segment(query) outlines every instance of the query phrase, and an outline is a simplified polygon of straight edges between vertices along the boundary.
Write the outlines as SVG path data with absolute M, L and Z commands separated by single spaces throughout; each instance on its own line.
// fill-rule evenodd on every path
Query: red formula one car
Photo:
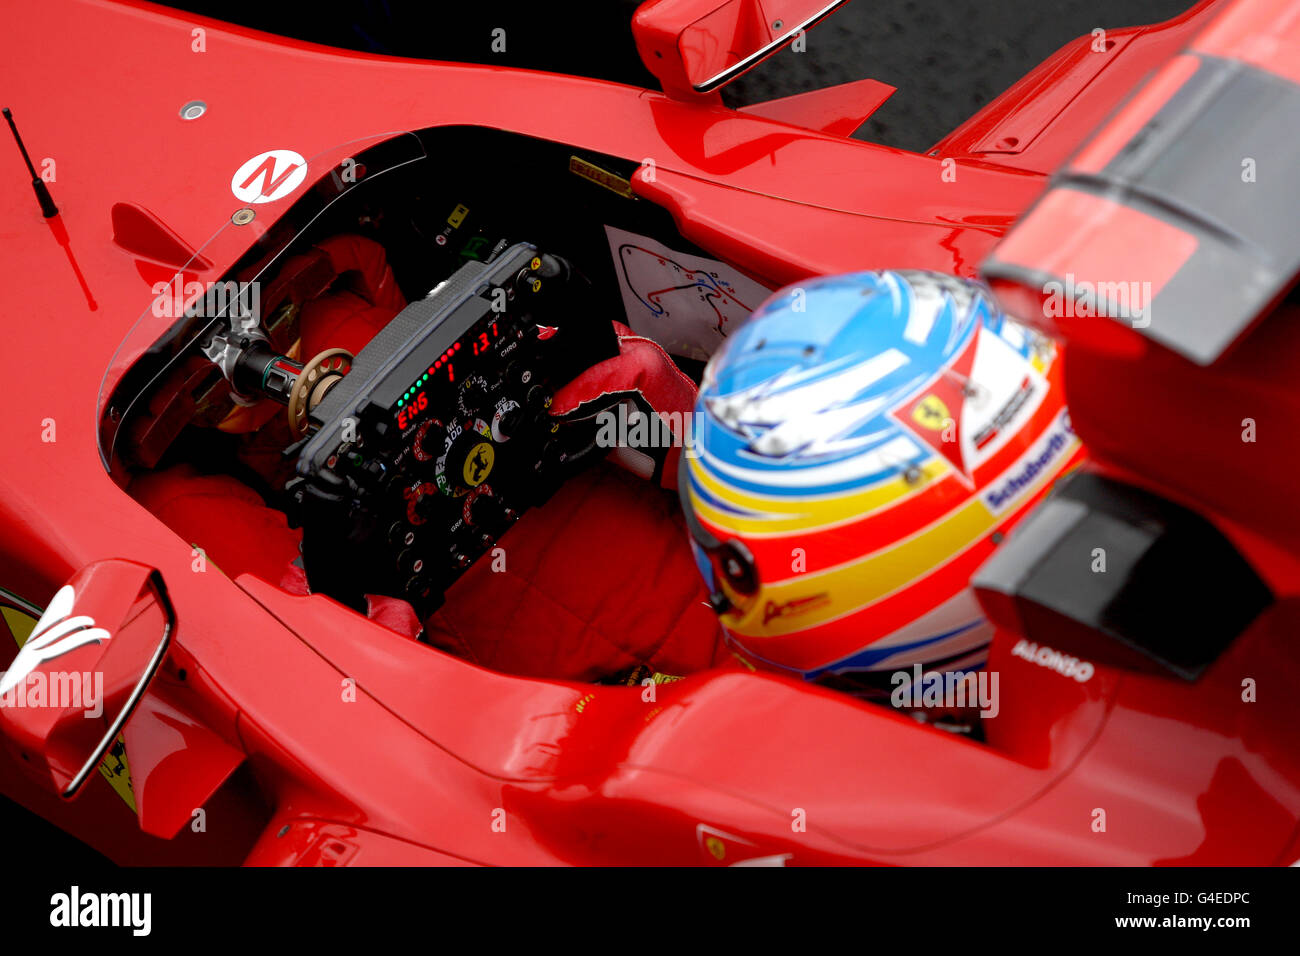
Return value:
M 138 3 L 48 0 L 10 18 L 0 44 L 4 91 L 32 165 L 2 178 L 7 317 L 0 520 L 0 612 L 14 642 L 0 710 L 2 792 L 122 864 L 370 864 L 1285 863 L 1300 855 L 1299 645 L 1295 642 L 1300 521 L 1288 495 L 1299 406 L 1287 387 L 1300 358 L 1288 288 L 1297 273 L 1296 201 L 1279 170 L 1296 146 L 1295 4 L 1214 0 L 1166 23 L 1075 40 L 923 155 L 848 138 L 893 89 L 870 79 L 732 111 L 717 96 L 719 86 L 813 25 L 836 4 L 747 0 L 651 0 L 633 18 L 638 49 L 664 92 L 560 75 L 340 53 Z M 667 460 L 645 460 L 633 476 L 599 459 L 590 433 L 562 416 L 605 387 L 589 372 L 615 359 L 657 407 L 689 405 L 703 361 L 772 289 L 820 274 L 878 268 L 928 269 L 969 277 L 985 273 L 1016 314 L 1062 338 L 1072 417 L 1095 462 L 1075 472 L 1000 546 L 1008 520 L 972 546 L 988 560 L 974 582 L 997 632 L 987 666 L 1002 673 L 1000 709 L 977 736 L 956 734 L 847 694 L 742 667 L 727 650 L 690 557 Z M 1113 283 L 1144 281 L 1146 327 L 1105 318 Z M 1040 302 L 1040 289 L 1087 282 L 1100 318 Z M 1259 175 L 1237 191 L 1244 157 Z

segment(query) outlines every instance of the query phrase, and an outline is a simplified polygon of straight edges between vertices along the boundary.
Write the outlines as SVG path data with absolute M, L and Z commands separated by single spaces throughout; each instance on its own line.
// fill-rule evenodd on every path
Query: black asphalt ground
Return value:
M 799 55 L 787 48 L 737 81 L 733 90 L 739 102 L 754 102 L 867 77 L 894 85 L 899 89 L 861 129 L 857 137 L 917 151 L 926 150 L 1065 43 L 1098 27 L 1109 29 L 1158 22 L 1177 15 L 1193 5 L 1187 0 L 855 0 L 808 33 L 808 52 Z
M 1192 5 L 1191 0 L 854 0 L 809 32 L 807 52 L 782 51 L 723 91 L 734 106 L 868 77 L 896 86 L 898 91 L 861 130 L 858 137 L 914 150 L 925 150 L 1063 44 L 1098 27 L 1111 28 L 1157 22 L 1179 14 Z M 421 0 L 358 0 L 333 7 L 302 0 L 189 0 L 173 6 L 273 32 L 327 44 L 403 56 L 490 63 L 596 76 L 641 86 L 654 86 L 653 77 L 640 65 L 629 30 L 634 0 L 551 0 L 545 3 L 496 0 L 474 3 Z M 492 30 L 505 29 L 505 53 L 492 52 Z

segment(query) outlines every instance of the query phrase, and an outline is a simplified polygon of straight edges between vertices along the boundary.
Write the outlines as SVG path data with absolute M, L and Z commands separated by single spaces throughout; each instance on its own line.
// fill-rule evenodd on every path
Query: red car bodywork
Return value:
M 96 447 L 96 407 L 106 367 L 114 376 L 135 356 L 116 349 L 152 300 L 151 286 L 174 272 L 114 244 L 109 208 L 122 201 L 143 205 L 208 264 L 195 278 L 218 279 L 297 195 L 261 205 L 252 224 L 234 226 L 230 177 L 251 154 L 290 147 L 321 169 L 403 130 L 455 124 L 491 126 L 654 165 L 654 181 L 633 180 L 638 195 L 670 210 L 683 237 L 773 287 L 819 273 L 871 268 L 929 268 L 970 276 L 1009 227 L 1045 189 L 1050 174 L 1145 76 L 1177 54 L 1225 5 L 1209 2 L 1164 25 L 1113 31 L 1101 53 L 1088 36 L 1069 45 L 923 156 L 843 136 L 881 99 L 878 84 L 808 95 L 803 108 L 833 133 L 788 123 L 796 103 L 736 110 L 599 81 L 500 68 L 386 59 L 329 50 L 140 4 L 49 0 L 11 18 L 1 42 L 4 86 L 33 156 L 56 158 L 58 218 L 43 220 L 14 158 L 2 188 L 7 340 L 1 361 L 10 409 L 0 422 L 7 459 L 0 485 L 0 586 L 33 609 L 89 562 L 124 557 L 161 571 L 179 622 L 170 654 L 124 733 L 137 820 L 112 788 L 95 779 L 67 803 L 32 782 L 8 753 L 0 766 L 3 792 L 121 863 L 380 864 L 810 863 L 1025 864 L 1278 863 L 1297 856 L 1300 752 L 1279 746 L 1273 729 L 1297 726 L 1290 690 L 1265 694 L 1241 716 L 1239 675 L 1253 667 L 1288 689 L 1300 685 L 1300 653 L 1285 619 L 1270 618 L 1193 685 L 1101 667 L 1083 684 L 1011 655 L 1010 641 L 995 642 L 989 667 L 1004 674 L 1001 712 L 978 744 L 822 689 L 751 673 L 705 672 L 656 691 L 529 679 L 496 674 L 404 638 L 322 596 L 296 597 L 253 577 L 194 572 L 192 547 L 126 494 L 105 471 Z M 1277 591 L 1300 579 L 1292 552 L 1260 542 Z M 209 106 L 200 122 L 180 120 L 180 105 L 198 98 Z M 1104 807 L 1109 827 L 1097 833 L 1094 810 Z

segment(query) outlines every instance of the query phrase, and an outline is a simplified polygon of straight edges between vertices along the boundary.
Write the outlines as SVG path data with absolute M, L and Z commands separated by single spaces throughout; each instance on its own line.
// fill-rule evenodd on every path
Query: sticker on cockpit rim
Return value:
M 672 354 L 702 361 L 710 357 L 728 336 L 772 291 L 722 262 L 673 250 L 653 239 L 605 225 L 605 229 L 629 326 L 637 333 L 652 339 Z
M 275 201 L 291 193 L 299 187 L 306 178 L 308 166 L 304 157 L 296 151 L 285 149 L 274 149 L 256 155 L 241 165 L 232 178 L 231 183 L 232 194 L 243 203 L 257 204 Z
M 635 195 L 631 187 L 630 181 L 583 159 L 575 155 L 570 157 L 569 164 L 569 171 L 627 199 L 633 199 Z

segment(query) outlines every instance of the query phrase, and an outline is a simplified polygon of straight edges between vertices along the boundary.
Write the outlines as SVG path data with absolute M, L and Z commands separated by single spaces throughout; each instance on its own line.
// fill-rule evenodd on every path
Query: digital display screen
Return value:
M 408 426 L 419 414 L 428 408 L 428 400 L 426 392 L 421 390 L 417 395 L 406 401 L 398 411 L 397 418 L 399 429 L 405 430 Z
M 477 332 L 472 331 L 464 339 L 455 343 L 431 364 L 397 401 L 396 416 L 399 429 L 404 430 L 418 418 L 429 406 L 429 400 L 426 390 L 431 384 L 436 385 L 440 377 L 445 377 L 446 382 L 453 385 L 457 381 L 456 362 L 460 361 L 464 370 L 473 362 L 466 362 L 460 355 L 463 345 L 469 344 L 470 356 L 475 358 L 488 352 L 501 334 L 497 319 L 483 322 Z

